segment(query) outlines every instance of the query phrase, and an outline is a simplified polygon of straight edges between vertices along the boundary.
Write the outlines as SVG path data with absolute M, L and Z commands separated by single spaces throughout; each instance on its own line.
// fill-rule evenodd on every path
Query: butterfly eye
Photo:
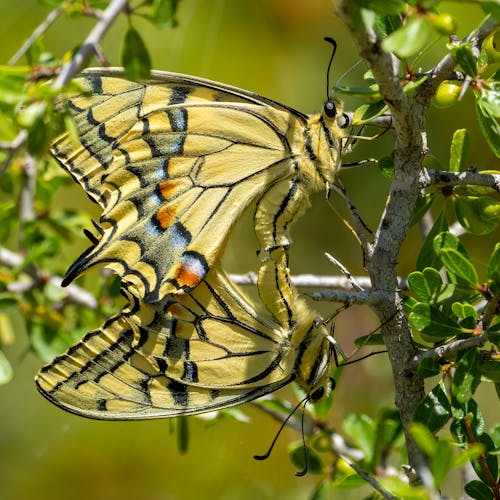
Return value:
M 325 393 L 325 388 L 322 386 L 321 386 L 313 392 L 310 396 L 311 401 L 315 402 L 321 399 Z
M 324 112 L 327 117 L 332 118 L 336 116 L 337 110 L 335 104 L 331 101 L 327 101 L 324 106 Z
M 346 113 L 343 113 L 341 117 L 339 117 L 338 124 L 339 128 L 343 129 L 349 126 L 351 121 L 349 117 Z

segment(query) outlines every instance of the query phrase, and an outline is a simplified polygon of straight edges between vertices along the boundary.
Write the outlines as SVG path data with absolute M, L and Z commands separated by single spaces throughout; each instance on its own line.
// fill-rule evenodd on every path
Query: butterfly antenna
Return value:
M 327 84 L 326 93 L 327 100 L 329 99 L 330 91 L 330 72 L 334 56 L 335 56 L 337 45 L 336 41 L 333 38 L 329 37 L 324 37 L 324 41 L 328 42 L 328 43 L 332 44 L 333 48 L 331 56 L 328 64 L 326 84 Z
M 295 472 L 295 476 L 302 477 L 307 474 L 308 470 L 308 454 L 306 445 L 305 441 L 304 424 L 305 408 L 308 402 L 309 402 L 309 398 L 306 398 L 302 412 L 301 424 L 302 442 L 303 449 L 304 453 L 304 467 L 302 471 Z
M 263 460 L 267 459 L 270 455 L 281 433 L 292 416 L 302 404 L 306 403 L 310 398 L 307 396 L 297 404 L 294 408 L 286 418 L 281 425 L 272 442 L 267 452 L 263 455 L 254 455 L 253 459 L 259 460 Z

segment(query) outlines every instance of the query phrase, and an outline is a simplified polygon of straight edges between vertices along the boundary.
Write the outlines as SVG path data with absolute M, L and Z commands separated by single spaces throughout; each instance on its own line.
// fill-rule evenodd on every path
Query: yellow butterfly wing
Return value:
M 326 338 L 324 327 L 316 325 L 312 313 L 301 307 L 294 329 L 286 330 L 261 305 L 253 304 L 227 279 L 222 271 L 214 267 L 203 282 L 190 294 L 173 294 L 152 305 L 139 301 L 129 294 L 130 306 L 108 320 L 98 329 L 87 334 L 82 340 L 41 370 L 36 379 L 37 388 L 50 401 L 68 411 L 88 417 L 100 419 L 142 419 L 194 414 L 240 404 L 276 390 L 295 379 L 310 393 L 325 385 L 331 363 L 331 347 Z
M 123 79 L 119 70 L 87 70 L 78 80 L 82 93 L 68 98 L 68 104 L 75 121 L 78 140 L 66 134 L 53 143 L 53 154 L 103 209 L 99 229 L 99 240 L 78 259 L 68 272 L 65 284 L 93 265 L 104 264 L 116 271 L 136 296 L 150 302 L 161 300 L 168 293 L 189 292 L 203 280 L 223 249 L 231 227 L 252 200 L 258 199 L 255 227 L 261 246 L 262 266 L 260 276 L 264 288 L 276 287 L 274 272 L 286 265 L 286 249 L 289 244 L 288 230 L 307 205 L 309 192 L 330 185 L 339 166 L 343 120 L 340 102 L 334 117 L 323 113 L 310 118 L 281 104 L 244 90 L 190 76 L 156 72 L 150 82 L 138 83 Z M 285 279 L 280 285 L 280 300 L 264 298 L 266 305 L 282 325 L 290 326 L 293 318 L 293 292 Z M 283 248 L 278 261 L 272 261 L 271 252 L 278 247 Z

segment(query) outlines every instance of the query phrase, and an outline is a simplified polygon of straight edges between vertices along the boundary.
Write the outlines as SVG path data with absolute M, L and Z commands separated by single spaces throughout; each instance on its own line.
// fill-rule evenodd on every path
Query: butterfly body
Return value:
M 82 340 L 41 370 L 36 379 L 37 387 L 44 396 L 65 410 L 90 418 L 118 420 L 168 417 L 201 413 L 240 404 L 276 390 L 294 380 L 309 394 L 317 393 L 319 387 L 324 395 L 330 392 L 329 375 L 333 346 L 328 342 L 325 327 L 317 323 L 313 313 L 302 303 L 298 308 L 295 326 L 288 330 L 283 328 L 260 303 L 253 303 L 232 284 L 221 270 L 214 268 L 191 294 L 172 294 L 154 305 L 139 301 L 129 294 L 130 306 L 104 323 L 100 328 L 87 334 Z
M 251 92 L 202 79 L 171 73 L 154 73 L 152 81 L 137 83 L 123 79 L 120 70 L 87 70 L 78 80 L 82 93 L 69 97 L 67 103 L 76 124 L 77 140 L 67 134 L 54 143 L 53 154 L 102 208 L 99 241 L 76 261 L 67 273 L 65 284 L 90 267 L 103 264 L 115 270 L 130 290 L 148 302 L 158 301 L 168 293 L 190 292 L 202 281 L 223 250 L 231 228 L 242 212 L 252 201 L 257 200 L 255 227 L 263 257 L 275 248 L 287 248 L 290 242 L 289 229 L 307 206 L 310 193 L 322 189 L 328 191 L 340 164 L 341 140 L 344 135 L 341 103 L 336 102 L 336 115 L 328 116 L 325 111 L 311 117 Z M 271 281 L 263 270 L 263 280 Z

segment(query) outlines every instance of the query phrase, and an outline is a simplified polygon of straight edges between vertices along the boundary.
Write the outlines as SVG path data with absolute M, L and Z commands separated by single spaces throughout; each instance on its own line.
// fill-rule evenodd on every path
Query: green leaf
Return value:
M 455 316 L 460 319 L 471 318 L 475 321 L 477 320 L 477 315 L 476 311 L 472 305 L 468 303 L 453 302 L 452 307 L 452 311 Z
M 477 101 L 479 106 L 483 109 L 487 111 L 492 117 L 496 118 L 500 118 L 500 82 L 496 81 L 490 81 L 489 79 L 488 87 L 483 89 L 481 95 Z M 494 76 L 498 78 L 498 74 Z
M 424 425 L 430 432 L 435 433 L 445 425 L 451 416 L 451 406 L 444 384 L 441 380 L 432 390 L 429 394 L 427 394 L 417 407 L 414 413 L 414 422 L 418 422 Z
M 124 67 L 125 75 L 129 80 L 146 80 L 150 78 L 151 62 L 148 51 L 138 31 L 131 27 L 130 27 L 125 35 L 124 42 L 122 49 L 122 63 Z
M 466 484 L 464 489 L 467 494 L 472 498 L 478 500 L 494 500 L 494 494 L 492 490 L 486 484 L 481 481 L 477 480 L 473 480 Z
M 428 378 L 437 375 L 441 373 L 441 366 L 437 360 L 429 357 L 422 360 L 419 366 L 417 375 L 421 378 Z
M 488 109 L 482 106 L 480 101 L 477 101 L 475 106 L 478 122 L 482 133 L 491 149 L 496 156 L 500 158 L 500 141 L 497 139 L 500 135 L 500 125 Z
M 429 21 L 424 17 L 413 17 L 403 26 L 396 31 L 392 33 L 382 41 L 382 48 L 388 52 L 392 52 L 397 56 L 402 59 L 408 58 L 416 54 L 423 49 L 432 33 L 432 27 Z
M 329 492 L 330 488 L 328 479 L 325 479 L 319 483 L 316 488 L 313 492 L 310 498 L 312 500 L 328 500 L 329 498 Z
M 426 425 L 419 422 L 413 422 L 410 427 L 409 430 L 412 437 L 418 446 L 424 453 L 430 457 L 433 456 L 437 449 L 437 441 L 435 437 L 432 432 L 428 429 Z
M 496 478 L 498 477 L 498 461 L 497 456 L 491 453 L 491 452 L 495 450 L 494 443 L 490 436 L 485 433 L 476 436 L 476 441 L 484 445 L 485 451 L 485 459 L 481 463 L 477 460 L 473 460 L 471 462 L 476 473 L 484 482 L 488 482 L 488 478 L 483 468 L 483 463 L 487 468 L 491 477 Z
M 468 232 L 480 235 L 487 234 L 496 229 L 500 221 L 500 203 L 495 199 L 489 196 L 461 196 L 453 199 L 453 203 L 458 221 Z
M 363 125 L 373 120 L 377 117 L 383 114 L 387 109 L 386 105 L 383 101 L 379 101 L 372 104 L 364 104 L 358 107 L 354 112 L 352 122 L 353 126 Z
M 431 193 L 419 193 L 412 217 L 411 224 L 412 226 L 418 222 L 430 208 L 435 198 L 435 194 Z M 392 174 L 394 170 L 394 166 L 392 166 Z
M 480 382 L 480 378 L 479 363 L 480 359 L 478 350 L 475 348 L 471 348 L 460 352 L 457 356 L 457 361 L 455 364 L 455 373 L 453 379 L 451 391 L 454 398 L 460 403 L 465 404 L 471 399 L 476 389 Z
M 177 26 L 177 22 L 175 16 L 179 2 L 179 0 L 153 0 L 152 5 L 152 11 L 148 18 L 152 23 L 160 29 L 164 29 L 173 27 Z
M 436 451 L 430 462 L 430 466 L 436 488 L 439 487 L 446 476 L 453 466 L 453 449 L 451 443 L 441 438 L 438 442 Z
M 391 179 L 394 177 L 394 158 L 391 154 L 391 156 L 385 156 L 381 158 L 380 159 L 377 164 L 377 165 L 381 172 L 386 178 Z
M 427 267 L 422 272 L 418 271 L 411 273 L 408 277 L 408 282 L 410 287 L 420 300 L 421 301 L 426 301 L 430 302 L 432 298 L 435 298 L 442 289 L 443 285 L 442 279 L 439 273 L 436 269 Z
M 417 260 L 416 267 L 417 270 L 422 270 L 427 267 L 439 269 L 443 266 L 439 257 L 439 253 L 435 251 L 434 244 L 434 238 L 441 233 L 448 230 L 448 224 L 445 213 L 443 211 L 436 220 L 423 243 Z
M 289 452 L 290 458 L 293 464 L 302 472 L 305 468 L 305 453 L 307 453 L 308 466 L 307 471 L 308 473 L 317 474 L 321 474 L 324 469 L 324 465 L 319 455 L 311 448 L 307 446 L 305 450 L 302 442 L 299 443 L 293 443 L 289 445 Z
M 413 308 L 408 318 L 411 326 L 427 336 L 435 340 L 448 338 L 456 335 L 462 332 L 461 327 L 455 321 L 435 307 L 427 303 L 418 303 Z
M 452 44 L 448 44 L 447 47 L 451 54 L 462 68 L 465 73 L 473 78 L 477 77 L 477 65 L 476 60 L 472 52 L 471 46 L 470 42 L 466 42 L 458 45 Z
M 368 461 L 371 461 L 374 450 L 374 445 L 376 441 L 376 426 L 372 419 L 366 415 L 348 414 L 344 420 L 343 427 L 344 431 L 352 438 L 354 442 L 365 454 Z
M 500 362 L 493 360 L 488 360 L 480 359 L 479 369 L 481 376 L 481 381 L 491 382 L 493 383 L 500 384 Z
M 470 146 L 470 137 L 468 131 L 465 129 L 460 129 L 455 131 L 450 148 L 450 157 L 449 170 L 453 172 L 460 172 L 465 170 L 468 159 Z
M 500 243 L 497 243 L 490 257 L 488 265 L 488 270 L 487 275 L 489 282 L 490 289 L 494 295 L 498 294 L 500 291 Z
M 5 355 L 1 349 L 0 351 L 0 385 L 6 384 L 12 380 L 13 376 L 13 372 L 12 367 L 10 363 Z
M 478 276 L 476 271 L 470 260 L 466 259 L 460 252 L 452 248 L 440 248 L 440 257 L 447 271 L 452 274 L 464 280 L 472 286 L 470 287 L 476 288 L 478 283 Z

